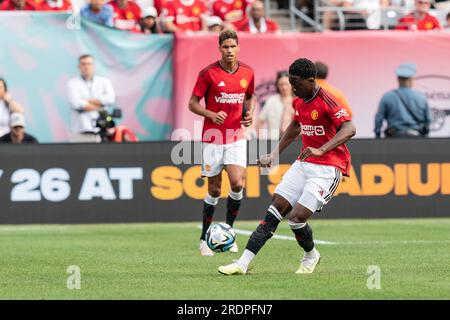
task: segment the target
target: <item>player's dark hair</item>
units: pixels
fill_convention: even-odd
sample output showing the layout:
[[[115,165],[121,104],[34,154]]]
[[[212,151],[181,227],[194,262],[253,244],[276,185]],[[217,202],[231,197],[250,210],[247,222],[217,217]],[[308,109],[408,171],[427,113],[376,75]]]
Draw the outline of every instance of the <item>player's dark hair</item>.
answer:
[[[232,30],[223,30],[219,35],[219,46],[221,46],[224,41],[228,39],[232,39],[236,40],[236,43],[239,44],[239,42],[238,37],[236,32]]]
[[[326,79],[328,75],[328,67],[325,63],[318,61],[315,63],[317,70],[317,78],[320,79]]]
[[[79,55],[78,61],[80,62],[85,59],[88,58],[92,58],[93,60],[93,56],[89,54],[84,54],[80,56]]]
[[[0,78],[0,82],[2,82],[4,86],[5,90],[5,92],[8,92],[6,80],[5,80],[2,78]]]
[[[296,60],[290,65],[289,70],[289,74],[291,75],[298,76],[303,79],[316,78],[317,73],[317,69],[315,64],[311,61],[305,58],[301,58]]]
[[[275,83],[276,90],[279,95],[280,93],[280,91],[278,87],[279,81],[281,78],[285,77],[289,77],[289,73],[286,71],[280,71],[276,73],[278,74],[277,75]]]

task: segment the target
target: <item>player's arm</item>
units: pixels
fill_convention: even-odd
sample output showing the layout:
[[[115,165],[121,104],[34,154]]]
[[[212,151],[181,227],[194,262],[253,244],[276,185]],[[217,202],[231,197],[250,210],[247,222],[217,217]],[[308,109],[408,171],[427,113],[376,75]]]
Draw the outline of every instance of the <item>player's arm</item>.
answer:
[[[257,164],[262,167],[271,167],[273,160],[277,158],[296,138],[301,132],[301,128],[298,122],[294,120],[292,121],[283,134],[278,144],[270,154],[264,155],[257,160]]]
[[[352,121],[348,119],[348,121],[343,122],[336,134],[333,138],[324,144],[319,148],[315,148],[309,147],[304,149],[300,155],[300,160],[304,160],[311,156],[321,156],[331,150],[345,143],[350,139],[356,134],[356,129]]]
[[[200,103],[201,98],[195,95],[192,95],[189,102],[189,110],[194,113],[203,117],[211,119],[214,123],[221,124],[223,124],[227,116],[226,112],[222,111],[217,112],[213,112],[203,107]]]
[[[241,122],[242,126],[249,127],[253,122],[253,115],[256,108],[256,99],[254,94],[253,94],[249,96],[244,100],[244,110],[246,110],[243,119]]]

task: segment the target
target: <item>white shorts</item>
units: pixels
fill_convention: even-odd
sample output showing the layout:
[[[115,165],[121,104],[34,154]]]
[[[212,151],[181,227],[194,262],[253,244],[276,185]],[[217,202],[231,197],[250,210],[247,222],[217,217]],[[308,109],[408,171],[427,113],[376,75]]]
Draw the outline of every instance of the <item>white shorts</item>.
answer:
[[[276,188],[274,193],[278,194],[284,198],[294,207],[296,203],[299,203],[313,212],[320,211],[324,205],[330,201],[334,193],[337,188],[342,177],[342,173],[336,168],[332,166],[315,164],[307,162],[303,162],[296,160],[284,175],[281,182]]]
[[[222,170],[225,165],[237,165],[246,168],[247,164],[247,140],[242,139],[230,144],[224,144],[202,143],[202,160],[201,173],[203,177],[212,177],[218,175]]]

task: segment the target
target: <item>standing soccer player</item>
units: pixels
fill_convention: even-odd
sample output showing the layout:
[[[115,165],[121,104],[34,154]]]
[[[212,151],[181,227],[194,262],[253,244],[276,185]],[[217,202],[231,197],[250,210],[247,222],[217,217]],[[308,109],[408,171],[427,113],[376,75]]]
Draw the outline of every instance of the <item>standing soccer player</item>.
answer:
[[[214,255],[205,242],[205,234],[212,221],[215,209],[221,192],[222,172],[224,167],[228,175],[231,188],[227,201],[226,223],[232,226],[238,214],[243,196],[243,188],[247,158],[247,143],[244,137],[243,127],[251,126],[255,103],[254,94],[254,73],[252,68],[238,60],[239,44],[236,32],[227,29],[219,34],[219,48],[221,55],[221,60],[214,63],[200,71],[189,104],[190,111],[205,118],[202,135],[202,176],[208,177],[208,193],[203,202],[203,225],[200,240],[200,252],[202,256],[210,256]],[[230,249],[233,253],[238,251],[237,243]],[[199,104],[201,98],[205,99],[206,108]]]
[[[317,69],[314,63],[307,59],[298,59],[289,67],[289,80],[297,97],[292,101],[296,116],[283,135],[278,145],[272,153],[261,157],[258,162],[261,167],[270,167],[274,159],[301,133],[302,139],[302,149],[300,155],[283,177],[282,181],[277,187],[274,193],[272,202],[263,220],[252,234],[240,259],[235,263],[217,268],[219,272],[226,275],[234,275],[245,274],[252,259],[272,236],[281,220],[289,213],[288,223],[294,233],[298,243],[304,249],[304,256],[296,273],[312,273],[320,260],[320,255],[314,245],[312,228],[306,223],[313,213],[321,210],[323,206],[329,202],[338,186],[342,175],[348,176],[351,163],[350,155],[345,143],[357,132],[345,108],[336,103],[335,99],[326,91],[316,84]]]

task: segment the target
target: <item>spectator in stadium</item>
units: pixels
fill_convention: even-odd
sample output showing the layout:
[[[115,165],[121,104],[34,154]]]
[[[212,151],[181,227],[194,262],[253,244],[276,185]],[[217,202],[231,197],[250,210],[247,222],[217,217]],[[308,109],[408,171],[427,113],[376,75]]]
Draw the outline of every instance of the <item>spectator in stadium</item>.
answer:
[[[141,33],[148,34],[156,34],[161,33],[160,28],[159,30],[158,22],[157,18],[158,16],[156,8],[152,7],[145,7],[141,12],[141,17],[139,25],[139,28],[138,28]]]
[[[351,118],[352,116],[352,111],[347,99],[342,91],[329,83],[326,80],[328,76],[328,67],[324,62],[316,61],[317,74],[316,83],[335,97],[338,103],[346,109]]]
[[[174,32],[197,31],[208,31],[207,27],[208,9],[206,3],[202,0],[172,0],[174,1],[167,2],[161,13],[164,25],[164,31],[174,33]]]
[[[287,123],[283,129],[281,127],[283,114],[286,114],[285,109],[289,109],[289,117],[288,121],[292,122],[292,118],[294,114],[294,109],[292,108],[293,94],[292,86],[289,81],[289,74],[285,71],[277,72],[276,85],[277,94],[270,96],[266,101],[259,115],[257,133],[260,134],[260,129],[266,127],[267,131],[266,135],[258,136],[261,138],[266,138],[272,140],[279,140],[280,135],[286,128],[288,124]]]
[[[70,1],[68,0],[45,0],[40,3],[40,4],[36,6],[36,10],[41,11],[51,11],[56,12],[61,11],[65,12],[70,11],[72,6]]]
[[[330,4],[336,7],[341,7],[343,11],[344,21],[344,30],[380,29],[381,25],[381,9],[385,8],[389,6],[388,0],[331,0]],[[323,21],[324,29],[328,30],[332,29],[337,31],[341,27],[336,20],[337,16],[333,8],[329,8],[332,10],[324,12]]]
[[[24,144],[27,143],[38,143],[37,139],[33,136],[25,132],[25,119],[23,113],[12,113],[10,120],[10,130],[11,131],[0,137],[0,143]]]
[[[224,26],[223,22],[221,18],[217,16],[212,16],[207,18],[207,24],[209,33],[210,32],[219,33],[224,30]]]
[[[212,15],[220,17],[224,21],[229,22],[233,22],[241,20],[246,16],[246,10],[249,5],[254,1],[251,0],[215,0],[212,6]]]
[[[79,57],[79,65],[80,75],[69,80],[68,85],[68,97],[71,109],[71,142],[101,142],[98,133],[100,129],[96,127],[95,123],[99,116],[99,111],[106,107],[115,103],[115,93],[111,81],[107,78],[98,76],[94,74],[95,68],[94,59],[91,55],[85,54]]]
[[[113,17],[114,12],[113,8],[109,4],[105,4],[105,0],[90,0],[89,3],[84,6],[81,10],[81,16],[90,20],[96,23],[107,26],[112,27],[114,26]]]
[[[415,0],[415,10],[407,15],[401,18],[397,26],[396,25],[396,30],[424,31],[437,29],[438,30],[442,29],[438,20],[433,16],[429,14],[431,4],[431,0]]]
[[[413,83],[413,79],[416,74],[416,64],[407,63],[401,65],[396,69],[396,73],[398,80],[399,88],[385,93],[380,101],[378,111],[375,117],[375,134],[377,138],[381,138],[381,128],[385,119],[387,123],[387,128],[384,132],[386,138],[398,138],[427,136],[429,131],[430,119],[429,107],[426,96],[417,90],[412,89]]]
[[[141,10],[139,6],[133,1],[125,0],[111,0],[108,4],[112,6],[114,11],[114,25],[117,29],[126,30],[135,30],[139,22],[141,15]]]
[[[12,96],[8,91],[6,80],[0,78],[0,136],[1,136],[9,132],[10,128],[9,123],[10,125],[10,115],[13,113],[23,113],[24,111],[21,105],[14,100]]]
[[[448,30],[450,30],[450,12],[449,12],[446,17],[446,27],[444,27]]]
[[[238,31],[242,31],[254,33],[266,33],[275,32],[279,31],[279,25],[274,21],[265,17],[265,11],[264,4],[261,0],[257,0],[252,3],[249,15],[249,17],[243,19],[237,22],[233,23],[235,27]]]
[[[1,3],[0,7],[0,11],[35,11],[36,7],[33,2],[32,2],[28,0],[5,0]]]

